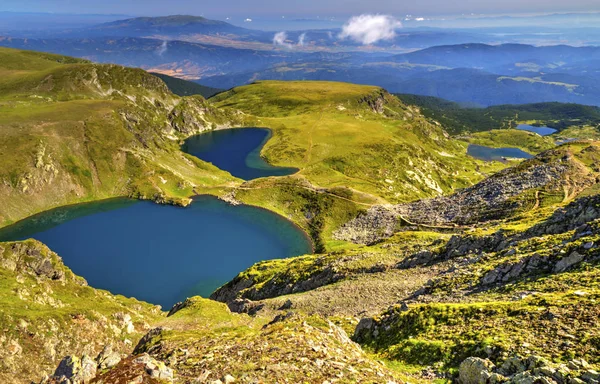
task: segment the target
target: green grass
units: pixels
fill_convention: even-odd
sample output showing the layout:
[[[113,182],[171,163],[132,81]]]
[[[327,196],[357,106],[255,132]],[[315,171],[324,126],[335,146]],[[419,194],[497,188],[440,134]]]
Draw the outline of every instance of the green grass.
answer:
[[[461,304],[430,304],[417,306],[406,312],[401,312],[397,309],[390,309],[381,320],[382,327],[389,326],[388,330],[381,329],[378,338],[363,340],[364,345],[385,357],[408,364],[428,365],[438,362],[444,362],[447,368],[456,367],[468,356],[490,357],[495,360],[501,360],[505,353],[538,354],[560,363],[576,357],[586,359],[595,365],[599,362],[593,346],[599,340],[597,331],[590,327],[594,315],[597,311],[593,297],[581,298],[571,295],[541,295],[534,298],[518,302],[500,302]],[[561,315],[564,321],[579,318],[579,323],[564,323],[564,330],[557,324],[553,324],[543,318],[548,311]],[[592,344],[580,341],[567,350],[561,347],[565,332],[581,337]],[[580,311],[584,311],[585,315],[579,317]]]
[[[596,125],[586,125],[582,126],[572,126],[568,128],[561,131],[560,133],[555,135],[559,138],[570,139],[579,139],[600,140],[600,126]]]
[[[518,148],[532,154],[536,154],[555,147],[554,139],[550,137],[543,137],[534,133],[530,132],[513,129],[505,129],[501,130],[494,130],[483,132],[477,132],[462,139],[472,144],[482,145],[495,148],[508,147]]]
[[[4,165],[0,171],[0,178],[8,187],[0,191],[0,227],[36,213],[62,205],[120,196],[128,196],[182,204],[199,189],[236,182],[235,178],[215,167],[181,152],[178,141],[194,131],[177,132],[168,120],[178,121],[169,114],[175,110],[180,117],[184,113],[197,118],[210,130],[215,124],[223,125],[235,120],[234,116],[214,110],[200,97],[194,96],[182,99],[172,94],[161,80],[139,69],[132,69],[111,65],[100,65],[60,56],[0,48],[0,69],[6,76],[0,77],[0,162]]]
[[[346,187],[392,202],[407,201],[451,192],[455,188],[465,187],[482,178],[483,172],[499,169],[502,165],[483,163],[466,156],[466,146],[447,137],[443,129],[429,123],[415,111],[404,105],[394,97],[375,87],[329,82],[292,82],[262,81],[217,95],[210,101],[218,107],[239,109],[254,117],[254,124],[273,129],[274,135],[261,152],[268,161],[276,165],[301,168],[300,174],[314,185],[327,188]]]

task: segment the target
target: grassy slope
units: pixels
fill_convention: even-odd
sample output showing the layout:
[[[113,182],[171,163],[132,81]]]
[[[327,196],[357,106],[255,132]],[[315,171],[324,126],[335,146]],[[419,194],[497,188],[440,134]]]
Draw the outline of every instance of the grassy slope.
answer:
[[[560,133],[555,135],[560,139],[566,139],[566,140],[575,138],[580,139],[600,140],[600,125],[594,126],[585,125],[583,126],[576,126],[570,127],[561,131]]]
[[[203,375],[208,382],[230,375],[241,381],[254,382],[322,382],[333,379],[342,383],[371,382],[394,380],[394,374],[370,358],[355,344],[350,341],[340,328],[319,316],[291,316],[270,321],[263,317],[252,317],[245,314],[231,314],[225,305],[200,298],[190,298],[183,307],[161,323],[166,329],[137,347],[134,353],[148,352],[159,360],[169,359],[170,365],[175,369],[180,380],[192,380]],[[126,367],[118,367],[115,373],[126,371]]]
[[[194,187],[202,188],[232,182],[234,178],[210,165],[182,153],[175,139],[222,124],[229,124],[233,118],[212,109],[199,97],[182,99],[170,93],[163,82],[141,70],[109,65],[98,65],[59,56],[0,48],[0,162],[3,166],[0,170],[0,227],[40,211],[66,204],[118,196],[130,196],[182,203],[192,194]],[[192,132],[179,130],[175,124],[182,120],[187,115],[186,125],[194,128]],[[184,114],[178,105],[184,105]],[[175,109],[178,115],[170,114]]]
[[[403,232],[378,245],[320,256],[307,256],[290,260],[275,260],[258,264],[241,274],[232,283],[243,287],[238,296],[256,301],[245,304],[247,309],[263,306],[259,314],[280,314],[279,308],[289,300],[295,313],[326,315],[352,335],[360,317],[373,317],[375,327],[356,338],[366,350],[389,362],[389,366],[403,373],[417,372],[433,367],[437,370],[453,372],[464,359],[470,356],[487,357],[500,364],[509,356],[539,355],[557,364],[576,358],[583,358],[597,366],[600,362],[597,350],[600,337],[595,322],[600,294],[598,283],[598,220],[590,223],[594,229],[587,236],[577,237],[573,231],[513,241],[498,251],[481,250],[477,245],[459,251],[450,259],[441,258],[428,264],[399,267],[420,251],[443,252],[450,238],[449,234],[419,232]],[[547,218],[554,209],[541,209],[511,220],[486,226],[463,236],[467,238],[490,235],[503,231],[517,239],[522,232]],[[481,279],[492,270],[525,262],[532,257],[542,257],[550,266],[550,271],[541,263],[538,270],[529,268],[521,274],[495,285],[482,285]],[[554,273],[551,266],[574,251],[584,254],[587,260],[564,272]],[[585,249],[584,244],[596,244],[590,251]],[[398,302],[408,303],[408,309],[403,308]],[[517,254],[511,254],[508,249],[517,249]],[[246,278],[254,284],[244,284]]]
[[[519,148],[531,154],[536,154],[555,147],[555,142],[553,138],[549,137],[543,137],[537,134],[530,132],[513,129],[501,129],[482,132],[477,132],[465,137],[460,138],[472,144],[481,145],[496,148],[506,147]]]
[[[597,348],[600,338],[594,319],[598,314],[597,300],[600,294],[598,283],[598,248],[585,249],[583,244],[598,244],[599,238],[597,232],[578,238],[574,236],[574,230],[563,233],[520,241],[515,243],[516,254],[512,255],[508,248],[498,252],[485,252],[482,256],[464,255],[470,262],[456,260],[452,264],[459,267],[460,273],[437,275],[426,286],[427,295],[416,300],[408,311],[395,307],[375,317],[376,323],[393,326],[374,337],[372,333],[361,338],[363,344],[389,358],[412,364],[432,364],[441,361],[449,367],[456,367],[467,356],[488,357],[497,362],[511,355],[539,355],[557,363],[576,358],[583,358],[594,364],[600,364]],[[494,285],[482,284],[483,277],[495,268],[526,263],[531,257],[541,257],[543,261],[534,269],[527,268],[522,274]],[[586,261],[562,273],[545,269],[545,262],[554,263],[575,251],[586,256]],[[597,229],[598,219],[591,223]]]
[[[465,145],[449,139],[441,128],[429,123],[416,112],[379,88],[340,83],[322,82],[287,82],[265,81],[238,88],[218,95],[210,100],[217,106],[223,108],[235,108],[256,117],[255,124],[272,128],[276,134],[263,150],[262,155],[273,164],[298,167],[301,175],[317,186],[329,188],[342,185],[392,202],[407,201],[448,192],[469,185],[481,179],[487,167],[502,167],[494,164],[485,165],[466,156]],[[482,172],[477,172],[476,167],[481,167]]]

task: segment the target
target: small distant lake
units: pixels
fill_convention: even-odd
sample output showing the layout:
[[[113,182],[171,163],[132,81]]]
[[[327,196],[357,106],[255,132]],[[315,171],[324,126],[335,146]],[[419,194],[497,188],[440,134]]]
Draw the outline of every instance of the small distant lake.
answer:
[[[475,158],[486,161],[502,161],[506,158],[529,159],[534,157],[534,156],[520,149],[516,148],[494,148],[472,144],[470,144],[467,150],[467,154]]]
[[[564,138],[566,139],[557,140],[555,143],[556,145],[560,145],[579,140],[576,138]]]
[[[273,133],[268,129],[262,128],[236,128],[222,130],[210,131],[187,139],[182,148],[186,152],[212,164],[223,170],[227,171],[236,177],[247,180],[271,176],[286,176],[298,172],[298,168],[271,166],[260,155],[261,150]]]
[[[62,257],[66,265],[79,275],[85,278],[91,286],[160,305],[167,309],[177,302],[194,295],[208,296],[216,289],[256,262],[269,259],[284,258],[311,253],[312,245],[305,233],[291,222],[280,216],[263,209],[249,206],[233,206],[209,196],[199,196],[186,208],[162,205],[128,199],[116,199],[55,209],[29,218],[14,225],[0,230],[0,241],[19,240],[34,238],[43,242]]]
[[[521,124],[517,126],[518,131],[519,130],[527,131],[536,133],[542,136],[546,136],[551,135],[557,132],[557,130],[555,129],[543,126],[539,127],[525,124]]]

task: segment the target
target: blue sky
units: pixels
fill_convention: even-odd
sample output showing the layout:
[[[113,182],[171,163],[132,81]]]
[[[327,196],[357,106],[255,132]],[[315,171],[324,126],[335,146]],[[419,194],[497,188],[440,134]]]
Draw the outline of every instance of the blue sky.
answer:
[[[78,0],[0,0],[0,11],[56,12],[61,13],[104,13],[138,15],[192,14],[223,18],[228,17],[280,17],[285,15],[289,17],[344,16],[363,13],[377,13],[397,15],[415,14],[428,15],[440,14],[453,15],[469,13],[497,14],[516,13],[529,13],[600,11],[600,0],[473,0],[418,0],[304,0],[300,1],[280,0],[130,0],[104,0],[100,1]]]

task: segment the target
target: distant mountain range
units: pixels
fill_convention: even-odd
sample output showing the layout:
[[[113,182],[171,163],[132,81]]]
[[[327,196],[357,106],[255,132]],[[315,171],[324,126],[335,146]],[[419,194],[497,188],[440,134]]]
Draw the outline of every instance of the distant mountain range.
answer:
[[[117,15],[61,15],[12,13],[0,12],[0,33],[14,37],[45,38],[151,37],[200,43],[210,43],[227,44],[241,48],[264,49],[273,49],[273,38],[276,31],[271,32],[245,28],[223,21],[213,20],[198,16],[181,15],[129,18]],[[408,22],[392,39],[379,41],[371,46],[370,50],[388,51],[397,53],[436,46],[475,43],[497,44],[504,43],[524,43],[546,45],[572,41],[578,44],[600,44],[600,28],[566,28],[534,26],[479,28],[434,28]],[[287,43],[300,50],[357,50],[362,48],[361,44],[348,39],[342,40],[338,38],[341,29],[337,27],[320,27],[316,29],[297,30],[297,25],[291,24],[287,28],[281,24],[281,30],[287,30]],[[304,44],[298,46],[299,36],[303,36]]]
[[[197,78],[249,71],[259,71],[286,60],[290,59],[296,60],[293,53],[283,53],[276,51],[259,51],[177,41],[170,41],[130,37],[66,39],[44,39],[4,38],[0,37],[0,45],[15,48],[56,53],[84,58],[93,61],[103,63],[115,63],[128,66],[139,67],[152,71],[185,78]]]
[[[247,35],[257,36],[264,33],[235,26],[226,22],[208,19],[203,17],[186,15],[172,15],[174,16],[154,17],[143,17],[127,19],[104,23],[97,25],[64,32],[65,36],[88,37],[139,37],[156,36],[175,37],[188,34],[198,34],[207,35],[224,34]]]
[[[590,64],[594,66],[600,64],[600,50],[596,47],[575,47],[563,45],[534,47],[530,45],[516,44],[488,45],[483,44],[459,44],[461,45],[439,46],[433,47],[409,53],[393,56],[392,61],[397,62],[432,65],[450,68],[471,68],[500,73],[506,73],[559,72],[565,68],[569,69],[586,67]]]
[[[259,72],[231,74],[201,79],[205,85],[229,87],[261,79],[296,80],[335,80],[382,86],[392,92],[433,96],[477,106],[484,106],[558,101],[594,105],[600,105],[600,48],[560,46],[540,47],[513,44],[494,46],[478,44],[435,47],[406,54],[386,57],[354,59],[343,59],[299,64],[288,63],[269,68]]]
[[[594,46],[576,47],[565,45],[537,46],[521,44],[482,44],[481,40],[491,40],[492,32],[425,29],[401,31],[391,42],[382,42],[372,50],[359,49],[357,43],[338,40],[336,30],[299,31],[287,33],[286,47],[275,47],[272,42],[273,32],[256,31],[201,17],[178,15],[156,18],[133,18],[62,31],[49,31],[45,38],[19,37],[19,32],[0,38],[0,46],[49,52],[85,58],[93,61],[139,67],[158,73],[200,82],[209,87],[225,89],[261,80],[333,80],[381,86],[392,92],[433,96],[476,106],[547,102],[563,102],[600,105],[600,48]],[[387,51],[389,47],[409,47],[425,45],[425,49],[399,54]],[[476,43],[446,45],[447,41],[458,41],[472,38]],[[303,33],[307,38],[302,47],[297,43]],[[445,44],[431,47],[432,41]]]

